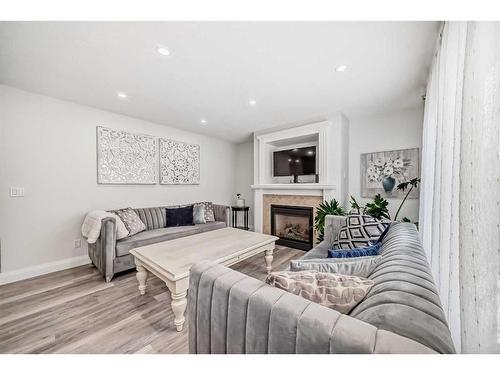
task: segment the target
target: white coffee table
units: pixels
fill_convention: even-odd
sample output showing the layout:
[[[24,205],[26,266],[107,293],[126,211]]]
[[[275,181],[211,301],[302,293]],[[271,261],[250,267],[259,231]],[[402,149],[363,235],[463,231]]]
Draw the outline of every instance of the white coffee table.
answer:
[[[171,294],[171,306],[175,317],[174,321],[177,331],[182,331],[185,320],[184,315],[187,303],[186,297],[189,284],[189,270],[193,264],[202,260],[209,260],[225,265],[231,265],[260,253],[264,253],[264,257],[267,273],[271,272],[275,242],[278,238],[274,236],[227,227],[222,229],[207,232],[136,248],[129,252],[134,255],[137,272],[136,276],[139,283],[139,291],[143,295],[146,291],[148,272],[152,273],[165,282]]]

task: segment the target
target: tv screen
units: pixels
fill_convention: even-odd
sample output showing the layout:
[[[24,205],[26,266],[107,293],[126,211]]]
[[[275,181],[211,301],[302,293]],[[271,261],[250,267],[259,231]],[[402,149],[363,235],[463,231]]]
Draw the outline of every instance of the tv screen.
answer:
[[[312,146],[308,147],[305,147],[273,152],[273,175],[276,176],[309,175],[316,175],[316,146]]]

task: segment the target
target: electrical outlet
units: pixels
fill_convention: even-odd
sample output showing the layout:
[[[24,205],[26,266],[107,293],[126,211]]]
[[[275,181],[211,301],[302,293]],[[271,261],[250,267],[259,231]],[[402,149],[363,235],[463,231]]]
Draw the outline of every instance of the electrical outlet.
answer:
[[[10,196],[13,197],[24,197],[25,193],[25,191],[24,187],[11,187],[10,190]]]
[[[74,242],[74,248],[80,248],[81,246],[81,239],[75,239]]]

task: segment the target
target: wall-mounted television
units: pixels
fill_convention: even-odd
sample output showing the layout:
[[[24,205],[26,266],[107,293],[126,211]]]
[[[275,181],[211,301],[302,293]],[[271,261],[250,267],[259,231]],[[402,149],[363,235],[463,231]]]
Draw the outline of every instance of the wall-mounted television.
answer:
[[[310,146],[308,147],[304,147],[278,151],[273,152],[273,176],[277,177],[280,176],[289,176],[312,175],[316,175],[316,146]]]

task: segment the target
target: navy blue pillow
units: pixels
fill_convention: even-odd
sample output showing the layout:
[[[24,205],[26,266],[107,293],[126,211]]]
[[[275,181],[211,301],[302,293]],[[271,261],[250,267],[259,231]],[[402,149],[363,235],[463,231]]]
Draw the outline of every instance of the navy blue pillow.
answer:
[[[193,218],[193,205],[179,208],[166,208],[166,223],[165,227],[172,227],[181,226],[194,225]]]
[[[375,256],[379,255],[379,253],[382,243],[378,241],[378,243],[364,247],[347,250],[329,250],[328,254],[328,258],[351,258],[358,257]]]

